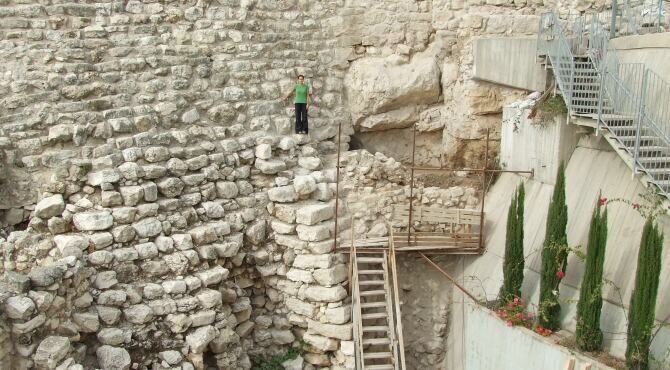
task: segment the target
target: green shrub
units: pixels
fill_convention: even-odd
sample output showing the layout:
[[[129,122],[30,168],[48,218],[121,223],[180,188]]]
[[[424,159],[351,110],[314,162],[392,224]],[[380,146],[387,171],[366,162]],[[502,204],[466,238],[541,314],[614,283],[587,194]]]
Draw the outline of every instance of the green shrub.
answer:
[[[539,323],[542,327],[557,331],[560,327],[560,304],[558,298],[558,292],[560,281],[564,276],[567,266],[568,251],[566,229],[568,217],[565,192],[565,165],[561,163],[558,170],[557,178],[548,212],[545,239],[541,257],[542,261],[539,305],[538,314]]]
[[[579,349],[585,351],[596,351],[602,348],[603,335],[600,326],[600,320],[602,304],[602,283],[607,236],[607,217],[606,200],[600,197],[593,213],[589,231],[588,246],[584,274],[580,290],[580,296],[577,307],[576,343]],[[600,212],[604,205],[605,209]]]
[[[506,305],[516,297],[521,297],[521,289],[523,280],[524,264],[524,248],[523,243],[524,231],[524,204],[525,192],[523,184],[520,184],[514,194],[508,211],[506,237],[505,252],[503,266],[503,283],[499,295],[499,305],[502,306]]]
[[[640,370],[646,370],[649,366],[649,350],[651,343],[651,333],[654,323],[655,311],[661,268],[661,258],[664,236],[650,216],[644,226],[640,245],[634,290],[631,299],[629,316],[626,358],[629,369]]]

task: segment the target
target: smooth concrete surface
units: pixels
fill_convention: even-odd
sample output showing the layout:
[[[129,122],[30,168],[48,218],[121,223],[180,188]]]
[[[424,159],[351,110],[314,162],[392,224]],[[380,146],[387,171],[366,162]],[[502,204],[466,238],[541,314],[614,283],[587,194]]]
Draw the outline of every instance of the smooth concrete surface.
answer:
[[[557,171],[561,161],[567,163],[577,143],[578,136],[575,131],[579,128],[575,125],[565,125],[565,116],[555,117],[553,121],[540,124],[534,123],[527,117],[531,109],[525,109],[506,107],[503,110],[503,122],[501,131],[500,163],[503,168],[509,170],[534,170],[534,179],[548,184],[554,184]]]
[[[473,78],[521,89],[536,91],[544,91],[547,73],[536,60],[536,37],[510,37],[508,38],[485,38],[475,39],[473,43],[474,62],[473,73]]]
[[[646,67],[657,73],[666,81],[670,82],[670,32],[666,33],[659,33],[621,37],[611,40],[611,44],[617,51],[621,62],[626,63],[644,63]]]
[[[504,321],[498,318],[490,311],[480,306],[468,305],[465,312],[468,325],[466,334],[467,352],[465,370],[488,370],[492,369],[501,370],[563,370],[571,357],[575,359],[575,369],[582,369],[584,365],[591,364],[591,370],[615,370],[610,367],[596,362],[592,359],[572,352],[564,347],[555,345],[551,339],[543,337],[527,329],[518,327],[507,327]]]
[[[481,299],[495,300],[502,282],[502,267],[506,228],[506,214],[513,191],[521,181],[526,183],[524,236],[526,262],[522,298],[530,304],[531,310],[535,310],[539,297],[541,250],[545,234],[547,210],[554,186],[533,179],[529,180],[515,174],[503,174],[488,193],[485,208],[486,252],[481,256],[463,257],[454,274],[471,292]],[[645,190],[641,182],[631,177],[631,171],[615,152],[602,149],[607,147],[592,136],[581,139],[570,159],[566,171],[566,193],[568,209],[568,243],[573,247],[586,248],[590,219],[599,194],[611,200],[616,199],[642,203],[640,196]],[[634,283],[638,252],[644,219],[629,205],[622,202],[613,202],[608,205],[608,238],[605,265],[603,294],[605,299],[601,321],[605,339],[605,350],[618,357],[624,357],[626,345],[627,312]],[[469,325],[476,325],[465,315],[466,307],[462,302],[469,303],[469,299],[454,288],[451,331],[448,338],[452,344],[445,369],[470,368],[463,347],[468,342]],[[574,332],[576,307],[585,262],[572,253],[568,261],[567,273],[560,287],[563,329]],[[665,233],[661,278],[656,307],[656,325],[670,318],[670,220],[665,215],[659,221]],[[653,369],[670,369],[670,329],[667,325],[659,330],[652,343],[652,352],[657,361],[653,365]],[[479,333],[485,337],[489,333]]]

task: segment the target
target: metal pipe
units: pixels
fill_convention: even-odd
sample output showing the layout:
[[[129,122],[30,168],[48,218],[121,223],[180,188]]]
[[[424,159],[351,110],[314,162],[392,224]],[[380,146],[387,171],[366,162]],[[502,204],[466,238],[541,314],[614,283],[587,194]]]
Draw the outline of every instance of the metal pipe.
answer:
[[[615,38],[616,34],[616,18],[618,10],[617,7],[617,0],[613,0],[612,3],[612,15],[610,25],[610,39],[611,39]]]
[[[407,238],[408,246],[410,243],[411,232],[412,224],[413,200],[414,175],[415,160],[416,142],[416,123],[413,126],[413,134],[412,157],[411,177],[410,186],[409,210],[408,219],[408,233]]]
[[[337,141],[338,148],[337,153],[336,179],[335,209],[334,237],[334,248],[338,247],[337,246],[338,234],[338,219],[339,197],[339,190],[340,168],[341,141],[342,120],[339,120],[338,128]]]
[[[488,169],[460,169],[432,167],[424,167],[416,166],[413,170],[422,171],[436,171],[467,172],[477,172],[500,173],[523,173],[532,174],[535,172],[532,170],[510,170]]]
[[[470,293],[462,286],[452,277],[424,254],[420,252],[419,253],[427,262],[444,275],[448,279],[460,290],[467,296],[477,303],[479,303],[479,300]]]
[[[484,219],[484,208],[486,192],[487,191],[486,186],[486,171],[482,171],[482,197],[480,213],[480,221],[479,240],[478,245],[479,243],[480,253],[483,246]],[[486,170],[488,166],[488,159],[489,143],[490,129],[487,128],[485,151],[485,156],[484,169]]]

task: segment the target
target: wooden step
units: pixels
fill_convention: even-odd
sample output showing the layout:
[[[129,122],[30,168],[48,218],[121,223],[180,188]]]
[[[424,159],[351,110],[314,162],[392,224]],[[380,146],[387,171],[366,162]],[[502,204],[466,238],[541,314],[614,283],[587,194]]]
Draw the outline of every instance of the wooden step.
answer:
[[[381,312],[383,313],[377,313],[365,314],[361,315],[361,317],[363,320],[370,319],[376,319],[387,318],[387,313],[385,312]]]
[[[381,301],[383,302],[375,302],[363,303],[360,305],[362,309],[369,308],[373,308],[386,307],[386,301]]]
[[[378,274],[383,275],[385,271],[381,270],[359,270],[358,273],[360,275],[376,275]]]
[[[388,332],[389,330],[388,326],[363,326],[363,332]]]
[[[388,364],[385,364],[381,365],[366,365],[363,367],[367,370],[393,370],[395,369],[394,365]]]
[[[386,283],[382,280],[369,280],[367,281],[359,281],[359,285],[362,286],[370,286],[379,285],[383,285]]]
[[[390,339],[388,338],[369,338],[365,339],[364,337],[363,341],[363,345],[386,345],[391,343]]]
[[[381,295],[385,295],[387,291],[383,290],[371,290],[369,291],[362,291],[359,293],[361,297],[362,296],[370,296]]]
[[[373,352],[369,353],[364,353],[362,357],[366,360],[379,359],[392,358],[393,354],[389,352]],[[366,368],[370,368],[367,365]]]
[[[382,263],[384,262],[384,258],[382,257],[357,257],[356,260],[360,263]]]

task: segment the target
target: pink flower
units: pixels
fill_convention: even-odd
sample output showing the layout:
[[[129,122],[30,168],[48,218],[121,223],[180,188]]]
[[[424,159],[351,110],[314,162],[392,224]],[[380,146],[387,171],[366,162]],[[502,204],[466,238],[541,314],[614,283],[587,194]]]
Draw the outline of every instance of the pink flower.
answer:
[[[512,327],[513,325],[512,321],[509,321],[509,319],[506,323],[506,324],[508,327]]]
[[[599,199],[599,205],[602,205],[600,206],[606,205],[607,201],[607,198],[602,197],[600,198]]]
[[[640,204],[636,203],[633,203],[632,205],[633,209],[640,209]]]
[[[517,297],[515,297],[513,301],[515,304],[519,304],[520,302],[519,298]]]
[[[562,271],[560,270],[556,272],[556,276],[560,279],[562,279],[565,275],[566,274]]]

